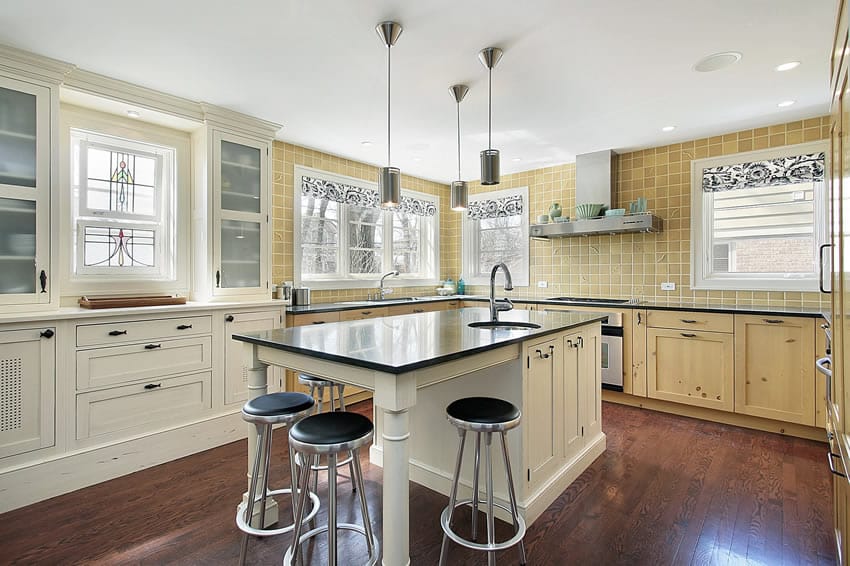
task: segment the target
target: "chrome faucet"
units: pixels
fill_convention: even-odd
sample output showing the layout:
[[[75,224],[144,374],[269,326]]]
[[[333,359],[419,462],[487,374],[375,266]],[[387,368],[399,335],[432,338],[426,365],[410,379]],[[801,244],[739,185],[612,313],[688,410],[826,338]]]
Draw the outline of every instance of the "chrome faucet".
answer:
[[[397,271],[392,271],[385,274],[381,277],[380,282],[379,288],[380,298],[382,300],[384,299],[386,294],[389,294],[393,292],[393,289],[384,289],[384,282],[387,277],[394,276],[399,276],[399,271],[395,270]]]
[[[498,312],[508,311],[513,309],[513,304],[511,300],[507,298],[499,301],[495,300],[495,279],[497,271],[501,268],[504,272],[505,278],[504,290],[509,291],[513,290],[512,279],[509,269],[504,263],[498,263],[492,268],[490,276],[490,292],[489,301],[491,322],[498,322]]]

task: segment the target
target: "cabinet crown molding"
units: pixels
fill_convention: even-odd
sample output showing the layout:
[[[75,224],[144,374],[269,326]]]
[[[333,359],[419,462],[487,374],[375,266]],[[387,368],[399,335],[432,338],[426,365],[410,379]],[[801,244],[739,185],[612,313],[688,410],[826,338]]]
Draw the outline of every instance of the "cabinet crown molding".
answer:
[[[7,45],[0,44],[0,71],[6,71],[36,80],[53,84],[61,84],[67,75],[77,67],[66,62],[21,50]]]
[[[283,125],[258,118],[232,110],[205,102],[200,102],[199,105],[202,110],[204,122],[214,127],[265,139],[271,139],[275,137],[278,131],[282,129]]]

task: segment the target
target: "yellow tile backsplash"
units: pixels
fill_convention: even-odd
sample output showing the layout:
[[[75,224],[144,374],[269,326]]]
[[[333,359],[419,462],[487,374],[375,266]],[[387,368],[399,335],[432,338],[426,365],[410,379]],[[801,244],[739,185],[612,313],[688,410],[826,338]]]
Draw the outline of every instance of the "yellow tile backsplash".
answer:
[[[681,302],[702,305],[759,305],[821,307],[820,293],[731,291],[695,291],[690,289],[690,169],[692,159],[715,156],[828,138],[829,117],[814,118],[619,154],[615,206],[626,207],[640,196],[647,197],[650,211],[664,219],[664,230],[656,234],[627,234],[555,239],[548,241],[531,240],[530,249],[530,287],[514,289],[513,297],[576,296],[634,298],[660,303]],[[273,274],[275,282],[293,278],[293,166],[298,164],[369,180],[375,179],[378,170],[373,166],[276,141],[273,158]],[[476,182],[470,182],[470,194],[500,189],[529,187],[529,218],[545,213],[553,202],[561,203],[565,215],[574,216],[575,198],[575,163],[571,163],[502,176],[500,185],[485,187]],[[440,256],[441,278],[460,276],[461,214],[449,210],[449,186],[409,176],[402,176],[402,187],[440,196]],[[320,291],[313,294],[315,302],[364,298],[367,288],[336,291]],[[431,286],[404,289],[410,295],[433,294]],[[676,283],[676,291],[659,291],[663,280]],[[468,293],[481,294],[487,293],[486,287],[470,287]],[[548,289],[537,289],[537,280],[549,281]]]

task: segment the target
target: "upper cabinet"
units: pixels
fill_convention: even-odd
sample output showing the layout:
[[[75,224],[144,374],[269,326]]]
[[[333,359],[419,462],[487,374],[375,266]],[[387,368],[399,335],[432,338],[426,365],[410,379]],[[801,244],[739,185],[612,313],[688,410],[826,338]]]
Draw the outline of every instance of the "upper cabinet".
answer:
[[[30,307],[38,303],[46,304],[51,302],[50,229],[50,201],[52,169],[51,165],[52,153],[51,126],[54,92],[49,86],[16,78],[0,73],[0,305],[22,305]]]
[[[259,128],[243,129],[234,126],[231,118],[226,124],[220,123],[221,113],[206,119],[208,125],[193,134],[195,153],[195,185],[193,198],[194,266],[194,297],[201,300],[270,298],[270,217],[271,185],[269,159],[273,134],[279,126],[258,122]]]

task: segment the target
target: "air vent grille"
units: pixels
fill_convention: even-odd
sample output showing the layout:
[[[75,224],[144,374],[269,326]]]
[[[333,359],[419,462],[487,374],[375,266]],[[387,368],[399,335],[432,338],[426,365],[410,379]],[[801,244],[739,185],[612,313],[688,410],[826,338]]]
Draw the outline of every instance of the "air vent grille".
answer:
[[[0,359],[0,432],[18,430],[22,428],[23,386],[23,363],[21,357]]]

